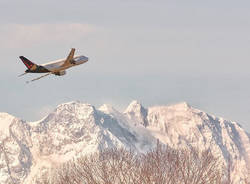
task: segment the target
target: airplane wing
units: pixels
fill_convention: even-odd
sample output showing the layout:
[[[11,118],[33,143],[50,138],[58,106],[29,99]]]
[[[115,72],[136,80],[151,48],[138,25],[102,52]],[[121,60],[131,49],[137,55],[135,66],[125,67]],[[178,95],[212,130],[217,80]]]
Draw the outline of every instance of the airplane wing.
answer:
[[[66,66],[71,65],[71,61],[73,60],[75,51],[75,48],[72,48],[67,58],[62,66]]]
[[[28,83],[32,82],[36,80],[38,80],[51,74],[53,73],[50,73],[52,72],[48,73],[37,78],[33,79],[29,81],[26,81],[26,83]]]

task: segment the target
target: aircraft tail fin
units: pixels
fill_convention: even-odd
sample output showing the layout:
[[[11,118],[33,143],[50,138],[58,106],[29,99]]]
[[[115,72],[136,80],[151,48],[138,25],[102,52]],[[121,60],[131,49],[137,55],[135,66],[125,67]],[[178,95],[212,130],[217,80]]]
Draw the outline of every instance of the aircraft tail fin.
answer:
[[[28,69],[31,70],[36,67],[33,66],[38,66],[32,62],[28,59],[23,56],[21,56],[19,57]]]

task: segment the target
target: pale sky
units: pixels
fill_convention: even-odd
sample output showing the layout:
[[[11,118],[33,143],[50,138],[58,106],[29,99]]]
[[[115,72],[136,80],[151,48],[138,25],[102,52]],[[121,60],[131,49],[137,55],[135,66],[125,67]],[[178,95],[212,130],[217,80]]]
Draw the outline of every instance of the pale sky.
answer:
[[[116,108],[122,111],[132,100],[137,99],[146,107],[157,105],[166,105],[186,101],[192,106],[214,115],[238,122],[250,133],[250,69],[250,1],[214,0],[205,1],[195,0],[168,1],[164,0],[87,0],[61,0],[53,1],[45,0],[41,1],[23,0],[0,0],[0,52],[1,56],[0,65],[0,112],[6,112],[23,119],[30,121],[39,120],[61,103],[76,100],[92,104],[97,107],[104,103],[112,104]],[[51,76],[27,85],[26,81],[40,76],[35,74],[26,75],[21,78],[16,77],[26,69],[18,57],[22,54],[37,64],[66,57],[73,46],[77,49],[77,54],[82,54],[89,57],[89,63],[68,70],[64,77]]]

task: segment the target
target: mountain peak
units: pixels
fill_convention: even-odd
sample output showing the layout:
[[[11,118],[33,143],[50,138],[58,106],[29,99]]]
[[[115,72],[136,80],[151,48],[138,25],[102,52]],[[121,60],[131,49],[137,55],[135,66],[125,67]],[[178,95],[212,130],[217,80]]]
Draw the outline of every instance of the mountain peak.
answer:
[[[192,107],[186,102],[181,102],[176,104],[169,106],[177,109],[188,109]]]
[[[8,135],[9,127],[14,119],[15,119],[15,117],[7,113],[1,112],[0,113],[0,132],[5,133],[7,133]]]
[[[148,110],[143,107],[137,100],[133,100],[135,101],[132,101],[124,112],[125,116],[126,114],[128,118],[133,121],[135,120],[135,122],[139,122],[141,124],[146,127],[148,125],[147,116]]]
[[[145,108],[141,105],[142,104],[138,102],[140,101],[134,100],[128,105],[128,106],[124,112],[124,113],[128,113],[137,109],[138,110],[142,108]]]
[[[83,108],[81,107],[89,108],[93,108],[95,107],[88,103],[83,103],[79,101],[72,101],[70,102],[64,103],[57,106],[56,109],[56,110],[72,108],[74,107],[75,108]]]
[[[8,113],[4,112],[0,112],[0,119],[2,118],[11,117],[15,117],[13,116]]]
[[[98,111],[99,110],[105,113],[111,113],[118,112],[112,105],[108,104],[104,104],[100,107],[99,107]]]
[[[84,116],[88,116],[95,113],[96,110],[95,107],[90,104],[86,103],[82,103],[78,101],[71,101],[73,102],[64,103],[60,105],[57,106],[54,111],[49,114],[48,116],[38,122],[43,121],[47,121],[50,119],[56,118],[58,120],[62,120],[69,119],[76,117],[81,119]]]
[[[83,104],[79,101],[72,101],[64,103],[58,105],[56,108],[59,108],[65,106],[71,106],[79,104]]]
[[[141,103],[137,100],[133,100],[130,104],[139,104]]]

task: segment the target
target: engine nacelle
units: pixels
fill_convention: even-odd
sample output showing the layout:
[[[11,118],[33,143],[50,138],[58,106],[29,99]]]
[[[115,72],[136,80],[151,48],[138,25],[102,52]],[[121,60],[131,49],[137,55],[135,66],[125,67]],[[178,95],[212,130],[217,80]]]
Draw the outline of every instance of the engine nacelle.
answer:
[[[70,59],[70,63],[74,65],[76,64],[76,62],[73,58],[71,61]]]
[[[64,71],[56,72],[55,75],[61,76],[66,74],[66,73],[65,69]]]

